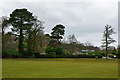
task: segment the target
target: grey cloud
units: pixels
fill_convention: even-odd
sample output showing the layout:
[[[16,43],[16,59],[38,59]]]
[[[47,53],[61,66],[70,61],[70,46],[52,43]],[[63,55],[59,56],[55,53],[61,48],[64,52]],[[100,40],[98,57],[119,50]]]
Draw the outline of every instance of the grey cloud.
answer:
[[[70,34],[75,34],[75,35],[80,42],[90,41],[95,45],[100,46],[102,37],[102,33],[106,24],[108,24],[112,25],[113,29],[114,27],[117,33],[118,26],[117,23],[117,8],[116,1],[112,0],[109,1],[111,2],[100,2],[100,0],[93,0],[90,2],[58,2],[60,3],[53,2],[49,3],[41,2],[17,2],[5,3],[9,6],[7,7],[4,6],[6,5],[2,5],[2,14],[1,16],[10,14],[14,9],[19,8],[26,8],[30,11],[34,13],[34,15],[38,16],[38,18],[44,20],[45,22],[44,27],[45,25],[45,33],[50,33],[52,28],[56,25],[56,24],[61,23],[66,26],[66,32],[65,37],[66,37]],[[117,39],[117,35],[115,35],[114,38]]]

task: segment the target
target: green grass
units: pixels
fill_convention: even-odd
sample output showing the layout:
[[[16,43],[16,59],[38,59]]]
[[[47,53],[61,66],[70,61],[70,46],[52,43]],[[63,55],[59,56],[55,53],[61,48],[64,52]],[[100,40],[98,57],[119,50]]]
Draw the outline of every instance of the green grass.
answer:
[[[3,61],[3,73],[2,77],[5,78],[117,78],[118,76],[118,60],[116,59],[111,60],[99,59],[87,59],[79,58],[75,59],[71,58],[60,58],[58,59],[5,59],[1,60]]]
[[[2,77],[2,59],[0,59],[0,80]]]

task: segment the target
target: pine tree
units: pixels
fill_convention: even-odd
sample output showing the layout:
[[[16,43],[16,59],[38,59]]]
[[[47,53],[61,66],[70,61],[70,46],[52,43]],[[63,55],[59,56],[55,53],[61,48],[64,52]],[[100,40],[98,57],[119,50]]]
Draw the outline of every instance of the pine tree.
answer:
[[[19,36],[19,53],[23,53],[23,46],[24,48],[23,44],[24,36],[26,33],[27,31],[28,33],[31,28],[33,24],[33,22],[35,19],[33,15],[34,14],[30,12],[26,9],[17,9],[13,11],[11,15],[10,13],[10,21],[12,25],[13,26],[12,31],[16,36]]]
[[[105,25],[105,28],[102,41],[104,42],[101,44],[104,44],[100,47],[105,47],[106,53],[106,60],[108,57],[108,49],[110,44],[114,42],[116,42],[111,36],[112,34],[116,34],[115,33],[112,27],[107,25],[106,27]]]

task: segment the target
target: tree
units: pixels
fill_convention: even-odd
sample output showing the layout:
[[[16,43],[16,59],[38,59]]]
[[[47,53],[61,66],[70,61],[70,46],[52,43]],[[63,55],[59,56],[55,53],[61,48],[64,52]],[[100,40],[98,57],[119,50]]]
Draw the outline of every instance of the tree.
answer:
[[[64,31],[65,28],[66,27],[60,24],[57,25],[52,29],[51,36],[52,34],[51,38],[53,38],[57,40],[58,42],[62,39],[64,34],[65,34],[65,29]]]
[[[27,30],[28,32],[31,28],[33,24],[33,22],[35,19],[33,15],[34,14],[30,12],[26,9],[17,9],[13,11],[11,15],[10,13],[10,21],[12,25],[13,26],[12,31],[16,36],[19,36],[19,53],[23,53],[23,46],[24,36]]]
[[[6,30],[8,27],[10,23],[9,22],[9,18],[7,16],[4,16],[0,17],[0,30],[2,31],[2,35],[4,35]]]
[[[84,43],[85,46],[89,46],[89,47],[94,45],[91,44],[93,43],[91,43],[88,41]]]
[[[2,51],[4,54],[5,48],[5,40],[6,42],[5,37],[5,33],[8,28],[9,24],[10,26],[9,19],[7,16],[3,16],[1,17],[0,18],[0,29],[2,32]]]
[[[43,45],[44,36],[43,29],[44,29],[43,24],[46,22],[42,21],[41,21],[36,18],[36,20],[35,20],[33,25],[31,29],[29,30],[28,39],[27,44],[28,42],[28,53],[31,53],[36,52],[34,53],[39,52],[40,48],[40,46],[42,50],[40,51],[43,51],[42,47],[43,49]]]
[[[49,45],[45,48],[45,52],[48,54],[53,53],[53,52],[57,54],[55,55],[61,55],[65,53],[63,48],[59,46],[60,47],[53,47]]]
[[[12,52],[10,53],[8,52],[12,51],[16,51],[17,45],[18,47],[17,41],[15,41],[15,39],[16,37],[10,34],[12,33],[9,32],[4,35],[4,40],[3,38],[4,42],[4,43],[2,47],[3,47],[3,53],[2,51],[3,55],[1,56],[6,57],[10,57],[8,56],[14,54]]]
[[[92,43],[88,41],[84,43],[85,47],[89,50],[95,49],[94,48],[94,47]]]
[[[115,46],[111,52],[112,54],[117,55],[118,53],[117,48],[116,50]]]
[[[103,43],[102,47],[105,47],[106,53],[106,60],[108,57],[108,50],[109,46],[111,43],[116,42],[116,41],[112,38],[111,37],[112,34],[116,34],[115,33],[112,27],[107,25],[106,27],[105,25],[105,28],[102,41],[103,41],[102,45]]]
[[[76,43],[77,45],[78,42],[74,35],[74,34],[70,35],[69,35],[67,39],[67,42],[71,44]]]
[[[70,47],[70,51],[71,53],[75,52],[75,49],[77,49],[76,46],[78,43],[78,41],[74,35],[75,34],[69,35],[67,39],[67,43],[71,44],[69,45]]]

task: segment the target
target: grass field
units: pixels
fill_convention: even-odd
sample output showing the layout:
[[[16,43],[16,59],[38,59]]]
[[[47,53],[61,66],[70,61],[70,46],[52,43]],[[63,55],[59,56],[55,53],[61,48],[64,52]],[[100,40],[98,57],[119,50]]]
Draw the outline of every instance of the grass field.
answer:
[[[0,59],[0,80],[2,77],[2,59]]]
[[[3,73],[2,77],[5,78],[117,78],[118,76],[118,60],[116,59],[109,60],[101,59],[86,59],[80,58],[76,59],[70,58],[62,58],[58,59],[58,58],[56,59],[3,59],[2,62],[3,69]]]

